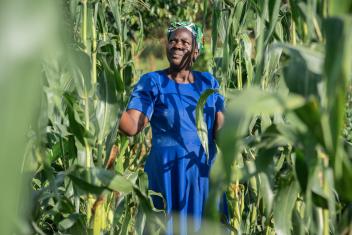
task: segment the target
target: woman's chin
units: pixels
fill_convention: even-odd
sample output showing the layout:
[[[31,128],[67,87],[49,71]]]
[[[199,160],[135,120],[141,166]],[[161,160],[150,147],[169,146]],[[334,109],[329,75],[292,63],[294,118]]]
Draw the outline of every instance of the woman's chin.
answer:
[[[170,58],[169,61],[169,67],[174,70],[182,70],[186,68],[187,67],[186,65],[186,61],[185,61],[182,59],[176,58],[178,59],[174,58]]]
[[[183,66],[181,66],[181,61],[179,61],[171,60],[170,63],[170,68],[179,69]]]

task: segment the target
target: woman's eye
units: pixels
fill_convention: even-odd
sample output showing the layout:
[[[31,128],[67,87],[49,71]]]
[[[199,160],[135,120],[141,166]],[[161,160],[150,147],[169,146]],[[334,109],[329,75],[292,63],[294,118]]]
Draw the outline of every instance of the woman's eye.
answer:
[[[182,40],[170,39],[168,42],[169,45],[175,45],[179,43],[184,47],[190,47],[191,45],[191,43],[185,40]]]

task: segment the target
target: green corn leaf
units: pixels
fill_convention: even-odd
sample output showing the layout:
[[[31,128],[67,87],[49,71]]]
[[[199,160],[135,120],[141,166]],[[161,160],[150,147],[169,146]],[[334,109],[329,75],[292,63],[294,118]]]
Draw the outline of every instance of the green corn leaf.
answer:
[[[281,113],[286,109],[292,109],[301,106],[305,101],[299,96],[289,96],[285,97],[275,93],[269,93],[261,91],[257,88],[253,87],[244,91],[239,95],[238,93],[229,104],[228,108],[229,112],[226,113],[226,120],[221,132],[219,140],[220,147],[223,154],[223,158],[217,158],[214,165],[212,173],[218,175],[214,178],[220,179],[224,179],[225,175],[230,176],[231,164],[240,149],[240,139],[247,134],[247,128],[251,120],[252,116],[260,114],[269,115]],[[236,126],[232,124],[236,122]],[[220,161],[224,161],[221,164]]]
[[[197,132],[200,139],[203,147],[206,154],[207,160],[208,162],[209,157],[208,138],[208,132],[206,123],[204,121],[204,107],[209,96],[216,92],[216,90],[212,89],[207,89],[207,90],[203,92],[198,101],[196,108],[196,120]]]
[[[123,135],[122,134],[119,142],[120,142],[118,157],[117,155],[116,160],[115,171],[119,173],[123,173],[124,169],[124,166],[123,166],[125,158],[125,153],[127,149],[129,143],[129,139],[125,136]]]
[[[328,11],[330,16],[343,15],[343,14],[352,13],[352,2],[349,0],[341,0],[337,1],[329,1],[326,3],[324,4],[328,4]]]
[[[120,230],[119,235],[123,235],[128,234],[128,230],[131,225],[131,218],[132,220],[131,210],[127,209],[126,208],[123,221],[122,226]]]
[[[317,141],[323,146],[325,145],[323,135],[323,129],[321,121],[321,110],[319,110],[318,102],[316,99],[312,98],[303,106],[295,110],[295,112],[300,119],[307,127],[310,131],[310,133],[308,133],[313,135],[316,141]]]
[[[240,28],[241,21],[241,17],[244,12],[244,10],[243,12],[246,2],[247,1],[238,1],[236,4],[235,10],[231,17],[229,19],[231,25],[232,23],[232,35],[230,35],[233,39],[237,35]]]
[[[128,193],[132,191],[133,187],[132,183],[123,176],[121,175],[115,175],[110,181],[108,185],[108,187],[110,190],[117,191],[121,192]]]
[[[211,184],[209,198],[209,203],[207,206],[207,213],[211,216],[216,216],[216,199],[219,195],[219,192],[222,192],[230,182],[232,174],[232,168],[233,162],[239,158],[239,154],[242,149],[243,138],[248,134],[248,128],[253,116],[260,114],[270,115],[282,113],[286,110],[294,109],[303,105],[305,100],[302,97],[293,95],[286,96],[275,93],[271,93],[262,91],[255,86],[240,93],[234,93],[232,99],[227,108],[225,124],[220,133],[219,138],[219,144],[222,154],[216,158],[211,171]]]
[[[352,179],[352,164],[347,155],[343,153],[339,156],[338,157],[339,160],[341,160],[341,166],[337,165],[336,166],[334,170],[335,176],[335,184],[340,198],[345,202],[351,202],[352,200],[352,189],[349,185]]]
[[[351,180],[351,175],[352,163],[343,150],[341,139],[341,134],[344,125],[345,111],[345,101],[348,81],[351,76],[352,52],[352,30],[350,26],[352,22],[351,17],[338,18],[327,18],[323,24],[326,36],[326,53],[324,71],[327,77],[326,84],[326,92],[327,102],[325,103],[328,113],[323,120],[324,134],[327,151],[331,160],[329,163],[333,166],[334,170],[336,188],[341,197],[345,200],[351,200],[352,196],[351,190],[347,186],[347,182]],[[336,40],[338,40],[339,44],[335,44]]]
[[[256,84],[260,84],[263,70],[264,66],[264,52],[266,45],[264,44],[265,34],[264,36],[265,28],[265,19],[266,21],[268,14],[267,9],[268,1],[270,0],[264,0],[257,4],[258,8],[262,9],[260,15],[259,14],[257,15],[256,30],[256,35],[258,35],[256,39],[256,55],[255,62],[256,66],[254,83]]]
[[[132,192],[133,188],[133,184],[122,175],[116,175],[112,172],[102,168],[84,168],[79,166],[75,166],[69,173],[69,176],[77,186],[88,192],[99,194],[106,189],[119,192],[128,193]]]
[[[273,205],[274,218],[274,222],[275,230],[278,235],[290,235],[292,227],[292,215],[293,209],[299,193],[299,188],[296,181],[292,177],[288,179],[281,181],[277,192],[275,198],[275,202]]]
[[[82,51],[75,51],[72,56],[74,58],[69,58],[70,60],[71,67],[71,71],[73,78],[74,83],[78,93],[81,98],[86,98],[92,96],[93,92],[93,87],[91,79],[91,68],[92,64],[89,55]]]
[[[64,96],[64,100],[65,100],[67,105],[67,109],[66,111],[68,115],[69,125],[69,129],[68,129],[79,141],[83,146],[85,144],[84,137],[88,136],[87,132],[84,126],[83,125],[81,120],[77,112],[76,107],[74,102],[76,101],[74,97],[70,94],[65,92]]]
[[[297,208],[297,206],[298,208],[297,203],[293,211],[292,220],[292,225],[293,227],[291,235],[292,234],[303,235],[307,234],[307,231],[305,231],[305,222],[301,217],[301,213],[300,209]]]
[[[324,56],[321,52],[313,50],[299,46],[292,46],[287,44],[283,44],[274,44],[272,48],[275,50],[275,48],[279,47],[284,49],[284,52],[290,56],[290,58],[287,64],[284,68],[284,78],[288,88],[292,92],[303,95],[307,97],[311,95],[318,95],[318,86],[322,79],[322,72]],[[301,75],[297,76],[297,71],[301,71]]]
[[[254,70],[251,58],[252,56],[252,49],[253,47],[250,39],[248,35],[246,34],[242,34],[241,37],[242,42],[243,46],[243,59],[245,62],[247,77],[247,87],[250,87],[252,83]]]
[[[95,110],[95,114],[98,127],[96,128],[98,129],[96,133],[98,143],[103,143],[104,140],[113,127],[116,122],[119,106],[117,102],[118,100],[117,94],[114,89],[114,84],[110,77],[105,76],[105,73],[101,73],[101,75],[98,80],[97,95],[98,99]]]
[[[267,45],[272,34],[273,33],[279,18],[279,14],[281,2],[281,0],[269,0],[268,6],[270,21],[269,19],[270,25],[268,31],[266,34],[265,45]]]
[[[260,180],[260,188],[261,194],[263,198],[263,204],[266,216],[269,217],[271,212],[274,199],[274,195],[269,179],[269,175],[262,173],[259,174]]]
[[[82,215],[78,214],[75,213],[70,215],[69,216],[58,223],[59,229],[61,231],[66,231],[72,227],[78,222],[80,222],[81,216]]]
[[[302,152],[298,149],[296,150],[295,169],[296,175],[300,186],[302,191],[305,192],[306,192],[308,184],[309,174],[308,166],[305,160]]]
[[[328,205],[328,201],[326,197],[320,194],[313,191],[312,192],[312,200],[315,205],[324,209],[329,209]]]
[[[121,70],[123,69],[119,67],[120,68],[115,69],[114,72],[114,78],[115,76],[117,90],[120,92],[123,92],[125,88],[123,80],[123,77],[121,75],[120,69]]]
[[[145,213],[144,213],[140,210],[139,210],[136,216],[136,221],[135,228],[136,234],[143,234],[144,229],[146,225],[146,219],[147,217]]]
[[[326,133],[330,133],[326,137],[326,143],[330,153],[333,157],[335,155],[340,147],[341,149],[341,143],[339,143],[340,135],[342,130],[345,113],[345,101],[347,89],[347,82],[351,75],[352,53],[352,30],[350,26],[352,23],[352,18],[330,18],[325,20],[324,24],[323,24],[326,36],[326,54],[324,67],[324,71],[327,77],[326,84],[327,107],[329,114],[329,123],[324,123],[330,129],[326,129]],[[340,42],[337,45],[336,41]],[[342,164],[338,163],[336,164],[340,165]]]
[[[212,26],[213,28],[217,28],[219,27],[219,23],[221,15],[220,5],[219,4],[217,0],[214,5],[214,8],[218,10],[216,10],[212,11]],[[212,48],[212,54],[214,58],[217,46],[218,37],[218,33],[216,30],[212,30],[212,38],[211,42]]]

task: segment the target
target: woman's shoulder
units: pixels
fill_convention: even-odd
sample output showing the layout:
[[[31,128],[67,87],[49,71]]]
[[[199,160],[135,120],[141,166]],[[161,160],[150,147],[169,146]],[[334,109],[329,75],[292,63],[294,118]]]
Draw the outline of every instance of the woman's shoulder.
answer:
[[[160,83],[160,80],[162,76],[162,71],[158,70],[156,71],[148,72],[141,75],[140,80],[145,80],[143,81],[156,84]]]
[[[191,71],[197,76],[195,77],[200,78],[201,82],[213,88],[218,87],[218,82],[216,78],[209,72],[205,71],[206,72],[195,71]]]
[[[158,72],[157,74],[158,71],[151,71],[153,72],[148,72],[141,75],[140,78],[141,79],[143,79],[148,80],[146,79],[152,80],[156,80],[154,79],[158,76]]]
[[[159,84],[158,80],[159,80],[157,71],[153,71],[155,72],[150,72],[142,74],[139,79],[135,84],[135,87],[137,90],[150,91],[155,94],[157,94],[159,90]]]

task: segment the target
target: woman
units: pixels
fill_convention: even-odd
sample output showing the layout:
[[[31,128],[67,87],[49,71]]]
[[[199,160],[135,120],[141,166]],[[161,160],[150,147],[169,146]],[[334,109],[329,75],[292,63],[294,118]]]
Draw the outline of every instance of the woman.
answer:
[[[215,132],[222,126],[224,117],[222,112],[224,104],[223,97],[217,93],[208,98],[204,110],[204,116],[208,129],[209,155],[210,161],[206,160],[206,156],[197,133],[195,117],[195,109],[200,96],[208,88],[219,89],[218,81],[209,73],[205,72],[192,71],[191,68],[202,48],[202,33],[199,27],[192,23],[186,22],[178,22],[170,25],[168,29],[168,42],[166,48],[167,56],[170,66],[166,69],[144,74],[136,85],[131,95],[127,110],[121,116],[119,127],[120,131],[130,136],[138,134],[149,121],[152,128],[152,147],[149,155],[146,160],[145,171],[148,175],[149,188],[154,191],[162,193],[166,202],[166,211],[168,215],[167,234],[172,234],[174,230],[186,235],[188,231],[199,231],[208,191],[210,166],[214,159],[216,151],[214,140]],[[173,217],[171,213],[177,213],[179,217],[180,227],[173,226]],[[164,209],[164,204],[161,198],[153,198],[156,207]],[[191,218],[193,222],[186,222]]]

